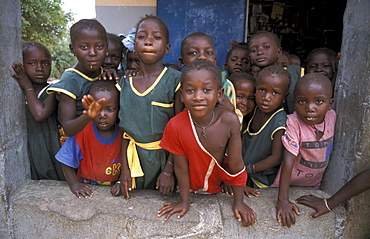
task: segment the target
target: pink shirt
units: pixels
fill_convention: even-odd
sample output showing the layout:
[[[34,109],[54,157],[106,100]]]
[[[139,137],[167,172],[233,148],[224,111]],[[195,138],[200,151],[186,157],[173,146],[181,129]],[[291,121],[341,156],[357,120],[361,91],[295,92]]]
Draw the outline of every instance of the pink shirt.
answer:
[[[317,188],[320,186],[323,174],[328,164],[330,156],[333,150],[333,142],[334,130],[336,119],[336,114],[334,110],[329,110],[326,115],[323,123],[314,126],[319,130],[323,131],[325,130],[324,134],[320,140],[317,140],[315,130],[312,126],[306,124],[298,118],[296,112],[287,116],[287,123],[286,121],[287,128],[284,135],[282,137],[282,142],[284,146],[289,152],[298,157],[294,163],[290,185],[303,186],[311,186]],[[281,167],[274,182],[270,187],[278,187],[280,179]]]

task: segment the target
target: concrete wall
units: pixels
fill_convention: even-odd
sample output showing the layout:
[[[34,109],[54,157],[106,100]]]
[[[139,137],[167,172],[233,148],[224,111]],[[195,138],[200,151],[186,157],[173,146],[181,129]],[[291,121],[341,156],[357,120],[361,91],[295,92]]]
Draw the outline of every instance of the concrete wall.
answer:
[[[117,34],[124,33],[122,34],[127,35],[130,29],[136,26],[136,24],[140,19],[146,15],[156,15],[157,6],[156,5],[156,0],[142,0],[138,1],[132,0],[95,0],[96,15],[96,19],[103,24],[107,31],[107,32]]]
[[[11,67],[12,62],[22,60],[21,55],[21,33],[20,4],[19,0],[8,0],[1,2],[0,15],[0,39],[2,44],[0,58],[0,87],[1,91],[0,100],[0,120],[1,124],[0,129],[0,238],[7,238],[11,233],[11,226],[9,222],[9,207],[12,195],[21,185],[25,184],[30,176],[26,142],[26,126],[24,106],[24,96],[20,88],[10,75],[13,71]]]
[[[342,56],[339,63],[339,69],[335,92],[335,109],[339,117],[336,125],[335,144],[331,162],[325,175],[323,189],[331,194],[337,191],[343,184],[363,170],[370,168],[370,85],[370,17],[369,13],[370,7],[370,1],[366,0],[348,0],[347,7],[344,16],[344,26],[341,52]],[[358,238],[370,238],[370,189],[368,191],[350,200],[346,205],[348,209],[347,215],[348,219],[345,232],[346,238],[353,238],[352,235],[358,235]]]

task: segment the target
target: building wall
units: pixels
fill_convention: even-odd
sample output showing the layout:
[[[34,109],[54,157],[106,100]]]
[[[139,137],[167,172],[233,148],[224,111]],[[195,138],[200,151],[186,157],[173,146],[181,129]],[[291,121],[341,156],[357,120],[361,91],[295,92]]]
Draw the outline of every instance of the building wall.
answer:
[[[141,1],[133,0],[95,0],[96,15],[96,19],[103,24],[107,31],[107,32],[117,34],[117,35],[121,33],[127,35],[130,29],[136,26],[136,24],[140,19],[146,15],[156,15],[157,4],[157,0],[139,0]]]

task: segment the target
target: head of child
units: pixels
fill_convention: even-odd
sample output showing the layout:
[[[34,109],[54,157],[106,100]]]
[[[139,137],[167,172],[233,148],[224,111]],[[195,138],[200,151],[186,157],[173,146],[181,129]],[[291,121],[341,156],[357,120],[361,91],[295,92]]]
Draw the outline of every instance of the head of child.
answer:
[[[193,118],[201,119],[212,115],[215,107],[218,101],[222,100],[223,94],[222,82],[221,73],[220,69],[214,64],[208,61],[195,61],[187,66],[184,70],[181,77],[181,99],[185,106],[190,112]]]
[[[336,69],[336,54],[333,50],[326,48],[316,48],[310,52],[307,58],[306,63],[305,74],[311,73],[315,73],[313,72],[319,73],[329,78],[330,82],[331,80],[332,82],[335,75]]]
[[[249,42],[249,47],[251,64],[257,66],[261,69],[265,67],[273,65],[277,65],[278,59],[280,57],[282,50],[280,40],[276,34],[270,32],[264,31],[259,31],[254,34],[251,38]]]
[[[224,65],[224,69],[228,71],[229,76],[236,72],[249,72],[250,68],[249,51],[247,46],[243,45],[233,45],[231,49],[228,52],[226,58],[226,62]]]
[[[42,44],[38,42],[30,41],[31,42],[26,42],[22,44],[23,65],[26,73],[32,84],[44,85],[47,84],[47,79],[49,78],[51,71],[51,55],[48,49]]]
[[[70,49],[71,53],[77,58],[78,62],[75,66],[75,68],[90,77],[95,77],[100,74],[100,68],[104,63],[107,51],[107,34],[105,29],[97,20],[93,19],[82,19],[71,26],[70,30],[70,36],[71,40]]]
[[[294,54],[290,54],[291,64],[292,65],[296,65],[301,66],[301,61],[299,57],[298,56]]]
[[[288,53],[284,51],[283,51],[281,55],[278,59],[278,66],[282,67],[283,69],[287,69],[288,66],[292,65],[291,59],[289,53]]]
[[[235,89],[236,95],[236,108],[240,110],[244,117],[245,116],[252,112],[255,107],[256,103],[255,102],[255,89],[256,82],[255,78],[251,75],[247,73],[243,72],[237,72],[229,76],[229,80],[233,83]]]
[[[291,81],[291,76],[289,72],[278,66],[270,66],[261,70],[258,74],[256,85],[256,91],[255,98],[257,106],[259,111],[266,114],[273,114],[281,105],[285,100],[286,97],[289,93],[289,88]]]
[[[119,93],[116,87],[114,81],[106,80],[97,80],[92,83],[89,90],[89,94],[93,96],[96,102],[97,101],[103,98],[106,100],[102,102],[102,106],[96,117],[93,120],[93,121],[97,127],[99,133],[102,134],[110,132],[114,132],[118,114],[119,106]]]
[[[165,66],[172,69],[179,71],[180,71],[180,69],[178,65],[166,62],[165,64],[164,62],[164,66]]]
[[[140,67],[140,60],[136,52],[132,51],[128,51],[126,57],[126,63],[127,69],[136,71],[137,72],[139,71]]]
[[[327,111],[331,109],[332,104],[334,103],[334,99],[332,99],[332,89],[330,80],[325,76],[319,73],[310,73],[305,75],[297,81],[294,92],[294,104],[297,115],[302,121],[308,125],[313,125],[322,123],[325,117]]]
[[[108,45],[108,49],[103,66],[104,70],[113,69],[117,70],[121,62],[123,54],[123,45],[119,36],[116,35],[111,33],[107,34]]]
[[[140,60],[144,65],[147,64],[159,63],[162,64],[162,60],[164,56],[170,54],[169,31],[167,25],[160,18],[155,16],[149,15],[142,19],[138,22],[136,27],[135,50]]]
[[[216,59],[214,45],[212,39],[206,34],[202,32],[195,32],[190,34],[184,38],[181,44],[181,48],[179,62],[180,67],[186,66],[195,61],[200,60],[204,60],[209,61],[214,64],[216,64]]]

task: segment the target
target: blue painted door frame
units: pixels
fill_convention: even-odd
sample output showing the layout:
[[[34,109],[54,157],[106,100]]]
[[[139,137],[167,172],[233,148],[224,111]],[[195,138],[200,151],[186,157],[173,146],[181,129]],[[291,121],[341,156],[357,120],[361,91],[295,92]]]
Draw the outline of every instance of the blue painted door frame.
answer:
[[[169,29],[171,46],[170,55],[165,56],[164,62],[166,62],[178,64],[178,59],[180,55],[181,42],[189,33],[200,31],[205,33],[211,37],[214,42],[217,61],[217,65],[222,69],[226,59],[226,55],[230,47],[229,43],[233,40],[240,42],[244,42],[245,30],[246,0],[161,0],[157,0],[157,16],[161,18],[167,25]]]

